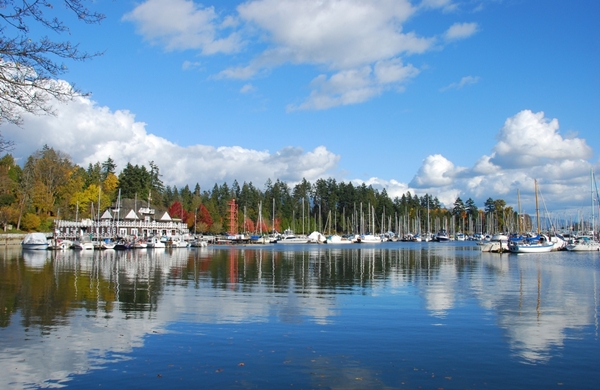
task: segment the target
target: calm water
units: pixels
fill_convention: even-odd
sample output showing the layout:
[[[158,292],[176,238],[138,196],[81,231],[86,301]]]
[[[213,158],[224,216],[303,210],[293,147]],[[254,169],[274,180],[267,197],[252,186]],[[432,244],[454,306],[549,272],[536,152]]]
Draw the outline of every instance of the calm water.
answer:
[[[0,258],[0,388],[47,387],[100,388],[207,388],[254,389],[258,388],[407,389],[597,389],[600,383],[599,299],[600,279],[600,252],[518,255],[481,253],[472,243],[385,243],[380,245],[223,247],[167,250],[107,251],[93,253],[28,251],[2,248]]]

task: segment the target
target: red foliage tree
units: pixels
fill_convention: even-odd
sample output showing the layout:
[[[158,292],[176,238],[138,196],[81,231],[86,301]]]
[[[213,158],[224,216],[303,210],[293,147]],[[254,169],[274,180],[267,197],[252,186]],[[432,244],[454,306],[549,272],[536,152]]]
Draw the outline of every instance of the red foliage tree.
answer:
[[[171,218],[179,218],[183,221],[187,221],[188,213],[184,210],[182,204],[178,201],[176,201],[172,203],[172,204],[167,210]]]
[[[269,229],[266,222],[265,221],[261,221],[261,222],[256,224],[256,229],[257,233],[259,231],[263,233],[268,233],[269,231]]]
[[[279,232],[281,232],[281,220],[279,218],[275,218],[274,223],[274,225],[272,230]]]
[[[198,222],[201,222],[206,224],[209,229],[213,224],[213,220],[207,208],[202,204],[199,206],[198,213]]]
[[[255,232],[255,222],[248,218],[246,218],[244,222],[243,228],[242,231],[247,232]]]

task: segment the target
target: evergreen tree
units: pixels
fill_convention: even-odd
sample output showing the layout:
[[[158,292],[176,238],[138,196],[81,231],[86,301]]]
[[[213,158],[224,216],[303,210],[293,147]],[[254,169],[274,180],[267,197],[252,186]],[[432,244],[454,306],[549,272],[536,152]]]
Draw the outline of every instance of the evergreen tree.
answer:
[[[111,174],[115,174],[116,176],[116,168],[117,166],[113,159],[109,156],[106,161],[102,163],[102,180],[105,180],[108,175]]]

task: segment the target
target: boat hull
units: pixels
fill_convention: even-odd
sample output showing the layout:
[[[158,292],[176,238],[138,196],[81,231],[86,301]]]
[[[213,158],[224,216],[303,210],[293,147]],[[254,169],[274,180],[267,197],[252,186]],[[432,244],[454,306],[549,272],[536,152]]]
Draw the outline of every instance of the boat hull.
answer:
[[[508,248],[510,248],[510,252],[515,253],[547,253],[552,251],[553,247],[553,245],[549,244],[551,245],[512,245]]]

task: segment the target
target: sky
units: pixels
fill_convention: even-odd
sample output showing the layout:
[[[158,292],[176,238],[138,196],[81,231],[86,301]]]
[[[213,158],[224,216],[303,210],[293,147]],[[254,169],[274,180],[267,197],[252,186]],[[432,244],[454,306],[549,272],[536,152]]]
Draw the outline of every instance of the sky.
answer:
[[[592,194],[590,172],[599,170],[600,128],[600,1],[449,0],[298,0],[199,1],[181,0],[97,0],[89,6],[107,16],[99,26],[80,23],[64,9],[53,10],[70,26],[70,35],[52,38],[79,42],[82,50],[104,53],[88,62],[66,62],[69,71],[60,80],[91,94],[66,104],[55,103],[56,116],[26,116],[22,127],[4,123],[0,128],[2,135],[16,143],[12,154],[20,163],[45,144],[70,155],[74,162],[84,167],[113,158],[119,171],[128,163],[148,166],[155,161],[166,185],[211,190],[215,184],[251,182],[262,190],[268,179],[284,181],[292,186],[304,178],[313,183],[319,178],[370,185],[395,197],[409,192],[422,196],[429,193],[451,208],[455,200],[472,198],[481,209],[488,198],[502,199],[517,209],[519,192],[522,211],[535,213],[534,180],[538,182],[543,207],[552,213],[590,214]]]

